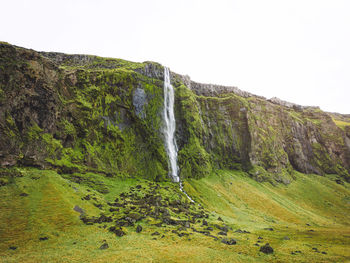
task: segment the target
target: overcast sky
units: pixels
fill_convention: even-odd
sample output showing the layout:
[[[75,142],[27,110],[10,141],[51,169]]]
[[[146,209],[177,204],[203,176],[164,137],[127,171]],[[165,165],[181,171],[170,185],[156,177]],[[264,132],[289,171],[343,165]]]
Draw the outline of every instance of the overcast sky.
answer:
[[[16,45],[41,51],[55,51],[69,53],[81,53],[120,58],[135,61],[156,61],[171,68],[175,72],[189,75],[193,81],[236,86],[246,91],[269,98],[275,96],[288,101],[304,105],[318,105],[324,110],[350,114],[350,0],[214,0],[210,1],[200,0],[65,0],[56,1],[52,0],[1,0],[0,25],[0,40]]]

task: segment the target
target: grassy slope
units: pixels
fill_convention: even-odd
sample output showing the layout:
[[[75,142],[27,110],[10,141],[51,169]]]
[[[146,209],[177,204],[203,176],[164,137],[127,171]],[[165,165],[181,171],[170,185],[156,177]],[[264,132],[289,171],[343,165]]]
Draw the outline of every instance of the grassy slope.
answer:
[[[237,239],[238,245],[228,246],[205,236],[197,234],[190,235],[190,238],[167,234],[162,229],[149,225],[145,220],[141,223],[144,227],[144,232],[136,234],[133,227],[127,228],[127,235],[119,238],[97,225],[89,226],[83,224],[79,219],[79,214],[72,209],[76,205],[81,207],[90,215],[98,215],[100,211],[91,203],[80,199],[87,194],[94,196],[98,202],[103,204],[114,199],[116,195],[137,184],[146,184],[146,181],[135,179],[114,179],[96,175],[111,191],[104,195],[85,185],[70,182],[54,172],[26,169],[22,171],[23,177],[14,178],[10,184],[0,187],[0,262],[122,262],[127,260],[133,262],[287,262],[292,260],[296,262],[343,262],[350,259],[350,253],[347,249],[350,244],[350,184],[338,185],[329,178],[309,175],[297,174],[297,180],[288,186],[279,185],[275,186],[266,183],[260,184],[238,172],[219,171],[214,175],[198,180],[190,180],[184,185],[189,194],[199,201],[211,212],[210,221],[215,222],[216,217],[221,216],[234,230],[239,228],[250,231],[250,234],[241,234],[230,231],[228,235]],[[274,255],[266,255],[259,252],[259,248],[255,244],[259,235],[264,238],[262,244],[268,241],[275,250]],[[150,234],[155,231],[164,232],[165,237],[154,240]],[[104,239],[109,243],[109,249],[105,250],[98,249]],[[314,247],[328,254],[312,252]],[[300,250],[302,254],[290,255],[294,250]],[[43,236],[50,237],[45,241],[38,241]],[[17,250],[9,250],[9,246],[17,246]],[[273,227],[274,231],[263,230],[267,227]],[[28,196],[20,196],[24,191]],[[283,240],[286,235],[291,240]]]

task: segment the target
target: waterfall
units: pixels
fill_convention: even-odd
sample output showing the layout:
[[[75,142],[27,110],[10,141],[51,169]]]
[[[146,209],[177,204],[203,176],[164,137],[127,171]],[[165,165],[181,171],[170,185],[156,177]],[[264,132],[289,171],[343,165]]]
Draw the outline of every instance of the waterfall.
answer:
[[[164,119],[164,130],[163,130],[165,138],[165,146],[168,157],[169,163],[169,174],[173,182],[179,183],[180,190],[186,195],[191,202],[194,202],[191,197],[187,194],[183,188],[182,182],[181,182],[178,174],[177,157],[177,146],[175,138],[176,123],[175,119],[174,110],[174,100],[175,98],[174,93],[174,89],[170,82],[170,75],[168,67],[164,67],[164,113],[163,111]]]
[[[170,75],[168,67],[164,67],[164,113],[163,111],[164,119],[164,130],[163,130],[165,138],[165,146],[168,157],[169,163],[169,174],[173,182],[180,182],[180,179],[178,175],[177,156],[177,147],[175,137],[175,133],[176,125],[174,111],[174,91],[173,87],[170,82]]]

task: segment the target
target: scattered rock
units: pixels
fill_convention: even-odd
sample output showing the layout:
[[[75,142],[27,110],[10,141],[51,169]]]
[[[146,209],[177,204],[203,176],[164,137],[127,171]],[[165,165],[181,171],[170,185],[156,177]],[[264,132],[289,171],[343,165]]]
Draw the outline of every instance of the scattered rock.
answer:
[[[263,237],[259,236],[258,238],[259,240],[263,239]]]
[[[337,184],[344,185],[344,182],[342,180],[338,179],[335,180],[335,181]]]
[[[18,248],[15,246],[10,246],[9,249],[12,250],[16,250]]]
[[[99,249],[104,250],[104,249],[108,249],[109,247],[110,246],[106,243],[105,243],[101,245]]]
[[[227,236],[227,233],[222,231],[217,234],[220,235]]]
[[[111,228],[110,226],[109,231],[112,232],[118,236],[121,237],[125,235],[126,235],[124,231],[120,228],[112,227]]]
[[[260,250],[259,251],[264,253],[267,254],[272,254],[274,252],[273,249],[269,244],[270,243],[266,243],[264,246],[260,247]]]
[[[223,219],[220,217],[218,217],[218,220],[223,222]]]
[[[275,230],[272,228],[264,228],[264,230],[273,231]]]
[[[77,205],[74,205],[76,206],[72,209],[77,212],[78,212],[82,215],[86,214],[85,213],[85,211]]]
[[[234,232],[236,233],[251,233],[248,231],[239,229]]]
[[[208,222],[204,219],[203,218],[202,225],[204,226],[208,226]]]
[[[81,199],[85,200],[90,200],[91,199],[90,195],[87,195]]]
[[[136,233],[140,233],[142,230],[142,226],[138,225],[136,228]]]
[[[46,237],[40,237],[39,240],[41,241],[45,241],[49,239],[49,238],[45,236]]]
[[[321,252],[323,254],[327,254],[327,252],[323,252],[325,251]]]
[[[28,194],[23,192],[23,193],[20,194],[20,196],[24,197],[28,196]]]
[[[234,245],[238,242],[234,239],[227,239],[225,238],[220,241],[223,243],[229,245]]]
[[[151,236],[160,235],[160,233],[156,231],[157,232],[152,233]]]

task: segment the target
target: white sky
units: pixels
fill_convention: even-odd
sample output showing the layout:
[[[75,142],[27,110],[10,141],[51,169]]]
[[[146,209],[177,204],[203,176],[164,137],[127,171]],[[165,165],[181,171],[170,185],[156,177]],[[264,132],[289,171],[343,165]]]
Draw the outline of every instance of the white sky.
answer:
[[[156,61],[168,66],[175,72],[189,75],[194,81],[235,86],[246,91],[269,98],[275,96],[288,101],[304,105],[318,105],[324,110],[350,114],[350,0],[215,0],[209,1],[199,0],[61,0],[0,0],[0,40],[35,50],[87,54],[121,58],[133,61]]]

